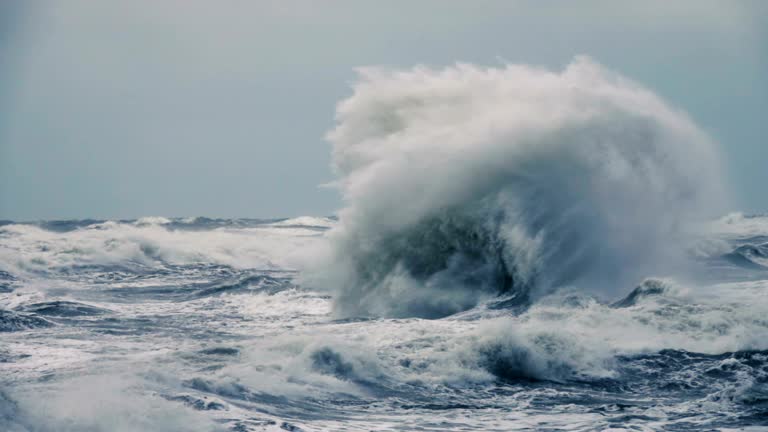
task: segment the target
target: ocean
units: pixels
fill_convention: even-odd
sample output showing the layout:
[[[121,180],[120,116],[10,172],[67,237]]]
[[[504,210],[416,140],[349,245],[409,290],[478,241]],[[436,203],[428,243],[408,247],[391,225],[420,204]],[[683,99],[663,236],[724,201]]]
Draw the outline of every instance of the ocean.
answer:
[[[62,221],[6,224],[0,227],[0,421],[6,431],[97,431],[426,430],[746,430],[768,422],[768,218],[731,215],[713,222],[694,257],[708,283],[649,278],[611,302],[568,289],[541,296],[535,302],[504,304],[509,295],[485,299],[470,309],[438,318],[336,317],[330,293],[307,287],[293,268],[338,222],[331,218],[302,218],[283,220],[243,220],[147,218],[129,221]]]
[[[326,137],[332,146],[332,162],[342,206],[332,217],[310,216],[272,220],[148,217],[132,220],[78,220],[1,223],[0,228],[0,430],[11,432],[268,431],[703,431],[768,430],[768,217],[733,213],[719,146],[684,114],[639,85],[582,57],[558,73],[523,65],[488,68],[464,64],[442,69],[362,69],[351,96],[337,105],[335,126]]]

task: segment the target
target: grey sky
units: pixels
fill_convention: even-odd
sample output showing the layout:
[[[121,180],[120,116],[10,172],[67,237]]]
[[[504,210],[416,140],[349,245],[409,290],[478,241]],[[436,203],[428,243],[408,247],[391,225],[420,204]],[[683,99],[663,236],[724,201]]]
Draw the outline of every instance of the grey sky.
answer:
[[[356,65],[410,66],[420,63],[439,66],[459,61],[493,65],[508,61],[562,68],[576,54],[584,54],[642,83],[687,112],[723,145],[737,210],[768,211],[768,61],[768,2],[754,1],[383,1],[128,1],[33,1],[2,2],[0,17],[0,218],[15,220],[99,217],[176,216],[269,217],[331,213],[341,204],[335,190],[318,187],[331,179],[329,148],[322,136],[333,124],[334,103],[348,94]]]

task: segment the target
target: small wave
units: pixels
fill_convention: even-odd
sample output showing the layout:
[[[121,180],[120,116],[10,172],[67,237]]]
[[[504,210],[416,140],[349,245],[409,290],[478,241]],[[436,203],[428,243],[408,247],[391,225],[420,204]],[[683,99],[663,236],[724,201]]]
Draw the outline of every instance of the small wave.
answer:
[[[8,272],[0,270],[0,293],[5,293],[13,291],[18,280],[15,276]]]
[[[208,348],[200,351],[201,354],[208,355],[231,356],[236,356],[240,353],[239,349],[231,347],[216,347],[212,348]]]
[[[21,313],[4,309],[0,309],[0,332],[10,332],[28,330],[38,328],[50,327],[54,325],[53,323],[43,318],[31,314]]]
[[[768,270],[768,243],[762,244],[746,244],[739,246],[729,253],[723,255],[722,258],[731,263],[739,267],[757,270]]]
[[[176,395],[170,396],[164,396],[165,399],[172,401],[176,401],[184,403],[187,406],[199,411],[207,411],[214,410],[218,411],[223,410],[227,410],[227,406],[223,403],[215,400],[210,400],[206,395],[200,398],[190,395]]]
[[[705,228],[706,232],[730,238],[737,238],[745,239],[757,236],[765,236],[768,231],[768,215],[746,215],[736,211],[707,224]]]
[[[613,303],[613,307],[618,307],[618,308],[635,306],[641,301],[652,296],[658,296],[671,291],[670,286],[663,281],[654,279],[646,280],[640,285],[634,289],[631,293],[621,300]]]
[[[165,225],[170,224],[174,221],[168,218],[157,216],[153,216],[149,217],[144,217],[140,218],[133,223],[137,226]]]
[[[230,277],[220,278],[210,282],[179,283],[161,284],[148,284],[137,286],[110,288],[102,290],[101,293],[112,299],[150,299],[164,301],[188,301],[225,294],[243,292],[273,294],[294,287],[290,276],[272,276],[265,274],[236,274]]]
[[[312,352],[310,356],[313,369],[321,373],[328,374],[345,379],[351,377],[354,371],[354,366],[349,362],[345,361],[339,353],[328,347],[324,347]]]
[[[58,317],[69,317],[90,316],[106,314],[113,312],[107,309],[77,302],[57,300],[23,305],[17,308],[17,310],[28,313],[33,313],[39,315]]]
[[[274,227],[306,227],[322,229],[327,229],[333,227],[336,222],[333,218],[327,217],[317,217],[303,216],[302,217],[292,218],[268,224]]]
[[[52,274],[86,266],[110,266],[128,268],[144,267],[161,268],[166,265],[205,264],[217,264],[240,268],[274,269],[295,267],[295,254],[305,246],[317,241],[323,233],[318,230],[307,230],[306,236],[297,236],[289,230],[272,229],[262,223],[242,225],[232,220],[203,227],[199,226],[188,229],[178,229],[172,220],[153,220],[129,222],[109,221],[95,223],[80,221],[75,228],[68,222],[66,228],[48,230],[45,225],[13,224],[0,227],[0,271],[19,276]]]
[[[273,277],[266,275],[260,274],[258,275],[252,275],[233,281],[219,282],[200,288],[195,289],[192,295],[195,297],[206,297],[225,293],[242,291],[255,292],[259,292],[269,294],[273,294],[293,287],[292,282],[290,278],[283,278]]]

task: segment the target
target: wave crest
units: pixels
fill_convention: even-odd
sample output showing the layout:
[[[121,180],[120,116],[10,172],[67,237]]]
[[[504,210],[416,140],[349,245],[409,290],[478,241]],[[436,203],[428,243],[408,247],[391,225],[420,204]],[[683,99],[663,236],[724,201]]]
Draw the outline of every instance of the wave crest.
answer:
[[[676,261],[677,255],[669,246],[680,236],[680,223],[711,216],[721,208],[723,194],[718,156],[714,143],[683,114],[674,110],[649,91],[585,58],[578,58],[560,73],[519,65],[488,69],[462,63],[439,71],[423,67],[402,71],[363,69],[353,95],[337,106],[337,127],[328,134],[345,204],[338,225],[329,234],[331,246],[330,260],[318,266],[317,283],[337,288],[336,313],[342,316],[366,315],[439,317],[472,307],[483,299],[503,293],[532,298],[567,284],[605,290],[640,281],[644,276]]]

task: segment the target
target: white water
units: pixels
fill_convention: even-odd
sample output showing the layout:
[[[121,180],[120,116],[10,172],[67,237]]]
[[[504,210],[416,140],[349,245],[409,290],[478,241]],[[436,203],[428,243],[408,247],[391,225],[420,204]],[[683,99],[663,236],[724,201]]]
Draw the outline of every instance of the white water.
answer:
[[[652,430],[663,430],[681,421],[712,425],[724,413],[737,419],[744,401],[761,400],[763,376],[736,359],[714,359],[661,373],[651,365],[622,358],[669,349],[710,354],[768,349],[768,283],[753,270],[745,270],[741,280],[696,285],[673,280],[649,282],[619,308],[601,303],[571,287],[542,297],[523,312],[479,307],[442,319],[333,320],[333,300],[323,293],[287,285],[274,292],[264,291],[261,280],[217,294],[176,297],[209,280],[226,287],[232,277],[226,267],[199,268],[197,260],[180,262],[176,254],[159,254],[133,269],[134,252],[124,255],[125,270],[108,270],[118,259],[95,247],[119,240],[151,239],[156,250],[177,251],[194,244],[198,260],[218,260],[224,245],[247,244],[269,249],[267,262],[283,263],[326,242],[325,233],[311,227],[334,222],[301,220],[301,224],[288,222],[238,228],[171,229],[172,224],[118,223],[97,224],[57,233],[29,225],[0,226],[3,255],[16,257],[5,270],[26,269],[10,293],[0,293],[2,307],[28,314],[24,308],[44,301],[65,300],[108,310],[107,314],[69,318],[47,317],[56,325],[2,334],[3,393],[14,402],[0,404],[0,421],[9,431],[192,431],[247,430],[278,430],[284,421],[307,430],[370,430],[421,427],[427,430],[474,428],[505,430],[545,427],[586,429],[616,426],[610,416],[588,410],[621,400],[633,406],[630,419],[615,421]],[[661,384],[692,386],[691,395],[675,399],[654,389],[638,394],[568,384],[606,379],[634,383],[628,370],[650,375]],[[727,226],[731,232],[713,231],[698,234],[705,238],[728,239],[762,221],[732,215],[708,226]],[[735,377],[700,381],[719,369],[736,372]],[[225,408],[195,410],[182,400],[192,400]],[[513,384],[518,379],[548,380],[540,385]],[[79,265],[99,262],[109,264],[92,271]],[[253,264],[262,268],[264,256],[256,253]],[[571,398],[592,401],[582,409]],[[535,407],[542,400],[549,401],[546,410]],[[499,387],[499,377],[513,382]]]
[[[486,68],[463,64],[440,70],[419,67],[409,70],[362,69],[352,96],[338,104],[336,128],[328,134],[345,203],[338,226],[328,235],[333,243],[329,258],[314,275],[316,285],[330,287],[335,293],[338,316],[442,316],[470,308],[483,299],[503,291],[536,297],[563,285],[576,285],[582,290],[614,295],[650,276],[678,272],[686,265],[680,253],[687,239],[679,228],[721,213],[725,200],[716,145],[683,113],[673,109],[649,91],[585,58],[578,58],[560,73],[520,65]]]

